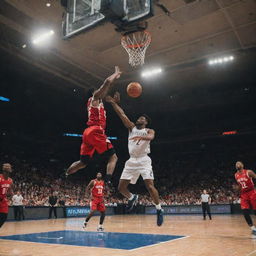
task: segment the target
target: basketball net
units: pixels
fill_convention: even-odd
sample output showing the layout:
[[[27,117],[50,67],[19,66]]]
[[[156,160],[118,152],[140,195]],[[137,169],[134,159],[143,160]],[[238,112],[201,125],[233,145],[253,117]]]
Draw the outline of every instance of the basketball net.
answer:
[[[151,36],[149,32],[147,31],[139,31],[125,35],[121,38],[121,44],[123,47],[127,52],[129,56],[129,64],[133,67],[139,66],[144,64],[145,56],[146,51],[151,42]]]

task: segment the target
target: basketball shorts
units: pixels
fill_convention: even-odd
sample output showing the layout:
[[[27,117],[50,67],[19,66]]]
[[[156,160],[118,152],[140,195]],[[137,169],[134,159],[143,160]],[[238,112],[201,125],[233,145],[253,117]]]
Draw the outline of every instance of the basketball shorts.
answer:
[[[241,201],[241,209],[251,209],[256,210],[256,190],[252,190],[250,191],[241,193],[240,197]]]
[[[89,156],[91,159],[96,150],[97,154],[102,154],[113,148],[113,146],[106,136],[104,129],[103,129],[99,126],[91,126],[84,130],[81,147],[80,151],[80,155],[83,156]]]
[[[90,204],[90,207],[92,211],[97,211],[104,212],[106,208],[105,207],[104,200],[101,198],[96,198],[92,199],[92,200]]]
[[[120,178],[121,179],[126,180],[130,180],[131,185],[132,184],[136,184],[137,181],[140,175],[142,176],[143,180],[149,179],[154,180],[154,177],[152,167],[152,162],[150,157],[146,155],[142,157],[136,158],[131,157],[130,159],[126,161],[124,169]]]

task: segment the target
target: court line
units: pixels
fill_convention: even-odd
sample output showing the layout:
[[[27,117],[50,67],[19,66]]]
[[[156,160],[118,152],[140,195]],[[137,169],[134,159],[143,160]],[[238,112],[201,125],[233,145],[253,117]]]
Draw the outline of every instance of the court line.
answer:
[[[249,256],[253,254],[254,253],[256,253],[256,250],[253,251],[246,255],[247,256]]]
[[[179,240],[191,237],[189,236],[183,236],[185,237],[178,238],[163,242],[160,242],[155,244],[139,247],[134,249],[130,249],[129,251],[133,251],[146,248],[149,247],[158,246],[156,245],[164,244],[169,242],[173,242]]]

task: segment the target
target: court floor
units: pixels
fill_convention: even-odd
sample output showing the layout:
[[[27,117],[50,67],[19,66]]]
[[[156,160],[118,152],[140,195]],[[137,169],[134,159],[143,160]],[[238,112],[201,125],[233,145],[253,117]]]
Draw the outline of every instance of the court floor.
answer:
[[[0,256],[18,255],[23,256],[77,255],[96,256],[100,255],[109,256],[152,256],[251,256],[256,256],[256,239],[251,234],[244,221],[242,216],[220,215],[214,216],[212,221],[209,220],[203,221],[201,216],[196,215],[192,216],[165,216],[165,224],[161,227],[157,227],[155,223],[155,216],[143,215],[117,216],[106,216],[104,233],[95,232],[97,227],[98,217],[94,217],[89,224],[87,231],[83,231],[81,227],[83,219],[77,218],[50,220],[44,220],[17,222],[7,222],[0,231]]]

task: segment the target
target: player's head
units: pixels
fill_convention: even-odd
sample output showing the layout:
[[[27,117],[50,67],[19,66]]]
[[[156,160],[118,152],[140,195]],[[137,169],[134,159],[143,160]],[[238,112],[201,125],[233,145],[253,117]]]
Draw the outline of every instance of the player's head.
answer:
[[[98,172],[96,176],[97,180],[101,180],[102,178],[102,173]]]
[[[20,191],[17,191],[17,195],[19,196],[21,194]]]
[[[12,167],[10,163],[4,163],[2,166],[2,171],[4,176],[9,177],[9,176],[12,171]]]
[[[205,188],[203,191],[204,194],[207,194],[207,192]]]
[[[237,171],[243,170],[244,166],[242,162],[241,161],[237,161],[235,165],[237,170],[239,170]]]
[[[149,116],[145,114],[142,115],[138,118],[136,122],[136,126],[142,127],[146,127],[151,124],[151,120]]]

